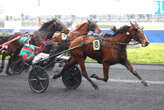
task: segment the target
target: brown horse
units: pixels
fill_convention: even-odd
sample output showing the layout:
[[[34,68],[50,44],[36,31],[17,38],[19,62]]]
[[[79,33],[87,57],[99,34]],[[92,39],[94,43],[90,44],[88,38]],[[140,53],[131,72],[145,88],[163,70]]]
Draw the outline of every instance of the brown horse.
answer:
[[[87,35],[89,31],[96,32],[97,33],[101,33],[101,30],[99,26],[98,28],[98,24],[97,26],[96,22],[89,20],[88,21],[83,23],[76,26],[75,30],[71,31],[68,35],[68,36],[67,40],[71,41],[77,37],[83,35]]]
[[[60,44],[67,42],[69,42],[78,37],[79,36],[83,35],[87,35],[89,31],[96,32],[97,33],[101,33],[101,30],[96,23],[97,22],[94,22],[90,20],[88,20],[88,21],[77,25],[76,27],[73,31],[69,32],[69,33],[66,39],[63,40],[62,37],[62,33],[60,32],[53,33],[55,34],[53,35],[52,39],[54,42],[58,42]]]
[[[99,41],[100,39],[101,49],[99,50],[94,50],[92,41],[96,39],[95,37],[91,36],[92,37],[87,37],[81,36],[72,41],[69,48],[74,48],[72,47],[78,46],[78,48],[76,48],[70,51],[72,58],[68,63],[66,63],[63,69],[63,71],[70,67],[71,66],[77,63],[79,64],[82,72],[82,74],[92,85],[95,89],[98,89],[98,86],[90,79],[92,78],[96,78],[94,79],[101,80],[107,82],[108,80],[108,76],[109,66],[115,64],[119,63],[123,65],[135,76],[145,85],[143,86],[147,86],[147,82],[142,79],[139,75],[133,68],[129,61],[128,62],[126,48],[128,44],[132,39],[137,41],[142,44],[142,46],[146,47],[149,43],[145,36],[143,31],[138,25],[135,21],[135,23],[130,22],[131,26],[124,26],[117,30],[113,37],[105,37],[101,39],[98,38]],[[91,75],[91,78],[89,78],[86,70],[85,64],[85,60],[87,56],[96,60],[102,64],[103,64],[103,71],[104,77],[100,77],[95,74]],[[58,77],[59,75],[58,76],[54,76],[54,79]]]
[[[52,20],[47,22],[42,25],[40,29],[36,31],[31,35],[31,39],[30,43],[35,45],[38,46],[42,45],[44,42],[42,41],[45,41],[49,39],[51,39],[52,35],[57,31],[64,32],[62,33],[68,34],[69,30],[62,22],[57,19],[52,19]],[[18,55],[22,47],[18,41],[17,39],[16,41],[15,41],[8,45],[8,48],[3,52],[2,57],[2,65],[0,67],[0,71],[2,71],[4,67],[5,59],[6,56],[10,56],[9,62],[8,62],[6,70],[6,73],[10,75],[11,73],[9,71],[10,65],[14,64],[18,64],[16,63],[20,61],[18,60],[17,60],[19,56],[20,55]],[[22,36],[25,34],[23,33],[16,33],[12,35],[11,35],[8,40],[9,42],[12,38],[13,39],[18,36]]]

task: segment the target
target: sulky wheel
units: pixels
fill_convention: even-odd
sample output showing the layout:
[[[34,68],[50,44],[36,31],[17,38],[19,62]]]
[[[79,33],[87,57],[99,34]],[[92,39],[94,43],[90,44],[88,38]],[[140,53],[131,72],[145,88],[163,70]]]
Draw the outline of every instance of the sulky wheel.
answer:
[[[47,73],[42,67],[38,66],[33,66],[32,69],[29,74],[28,79],[29,85],[32,91],[38,93],[42,93],[46,90],[47,90],[49,83],[49,77]]]
[[[75,89],[79,87],[81,83],[82,78],[81,73],[78,67],[76,66],[78,65],[75,65],[66,70],[62,73],[62,79],[65,86],[69,89]]]

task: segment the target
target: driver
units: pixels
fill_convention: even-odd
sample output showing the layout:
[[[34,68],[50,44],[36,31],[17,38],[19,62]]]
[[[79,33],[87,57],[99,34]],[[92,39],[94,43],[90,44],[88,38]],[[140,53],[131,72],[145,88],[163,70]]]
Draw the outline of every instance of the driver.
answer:
[[[23,37],[19,39],[19,41],[22,45],[23,43],[23,46],[19,54],[19,57],[20,55],[22,59],[25,63],[32,64],[32,62],[36,62],[37,59],[37,61],[40,60],[41,58],[48,57],[49,57],[49,54],[43,53],[42,52],[44,51],[45,47],[41,45],[42,46],[38,47],[29,43],[30,39],[30,37]],[[39,59],[37,56],[36,58],[36,54],[38,57],[39,52],[41,55],[39,55]]]

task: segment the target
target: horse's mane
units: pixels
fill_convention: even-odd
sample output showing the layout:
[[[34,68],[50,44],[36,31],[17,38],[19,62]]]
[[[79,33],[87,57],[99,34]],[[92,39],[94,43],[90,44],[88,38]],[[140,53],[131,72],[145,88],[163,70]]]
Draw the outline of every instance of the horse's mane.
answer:
[[[122,34],[123,33],[128,31],[126,30],[128,30],[130,26],[126,25],[123,26],[116,30],[116,32],[112,35],[114,36],[118,34]]]
[[[47,22],[43,24],[39,30],[39,31],[44,30],[51,24],[55,21],[56,21],[56,19],[52,19],[52,20]]]
[[[60,22],[55,18],[51,20],[47,22],[46,22],[43,24],[42,25],[39,29],[40,30],[38,30],[34,32],[36,36],[39,36],[42,38],[40,39],[47,39],[48,36],[52,36],[54,32],[53,32],[52,28],[56,28],[52,25],[55,25],[55,21],[56,23]],[[39,37],[37,37],[37,38],[38,38]]]
[[[78,25],[77,25],[75,30],[78,31],[88,22],[83,22],[85,23],[82,23]]]

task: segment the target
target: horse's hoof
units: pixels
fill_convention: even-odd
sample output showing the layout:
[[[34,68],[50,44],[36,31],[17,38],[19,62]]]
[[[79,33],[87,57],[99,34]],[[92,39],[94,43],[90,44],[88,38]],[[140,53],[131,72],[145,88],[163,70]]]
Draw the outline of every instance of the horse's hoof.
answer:
[[[95,90],[99,90],[99,87],[97,86],[93,88],[95,88]]]
[[[51,78],[53,79],[57,79],[62,76],[62,74],[58,74],[56,75],[55,75]]]
[[[93,86],[95,90],[99,90],[99,87],[97,85],[93,85]]]
[[[143,80],[140,82],[146,87],[148,87],[148,83]]]
[[[96,78],[96,74],[93,74],[89,77],[93,78]]]

